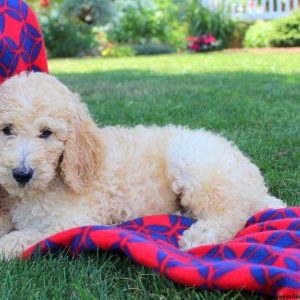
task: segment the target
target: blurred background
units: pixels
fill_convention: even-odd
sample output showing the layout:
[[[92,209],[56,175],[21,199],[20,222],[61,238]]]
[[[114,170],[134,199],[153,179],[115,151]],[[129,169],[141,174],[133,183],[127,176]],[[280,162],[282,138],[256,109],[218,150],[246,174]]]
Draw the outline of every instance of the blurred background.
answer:
[[[189,52],[204,52],[229,48],[286,47],[300,46],[300,12],[298,8],[300,4],[300,0],[196,0],[35,0],[26,1],[36,10],[43,32],[49,57],[74,57],[87,56],[121,57],[139,55],[147,55]]]

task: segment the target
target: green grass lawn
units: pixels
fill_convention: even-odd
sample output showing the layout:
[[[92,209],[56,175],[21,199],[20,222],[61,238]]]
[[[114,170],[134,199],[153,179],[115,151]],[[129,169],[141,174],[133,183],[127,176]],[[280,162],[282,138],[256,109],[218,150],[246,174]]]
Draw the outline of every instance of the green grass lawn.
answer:
[[[228,54],[218,53],[205,55],[181,55],[116,59],[75,59],[50,61],[50,72],[56,75],[74,91],[79,92],[87,103],[95,119],[101,126],[119,124],[130,126],[137,124],[156,124],[163,125],[171,123],[189,126],[193,128],[204,127],[220,133],[232,140],[259,166],[273,194],[285,200],[291,205],[300,205],[300,54]],[[152,271],[131,262],[119,253],[106,253],[70,260],[63,256],[44,258],[29,262],[0,262],[0,299],[7,299],[188,299],[241,299],[256,299],[257,295],[237,292],[201,292],[195,289],[177,285],[161,277]]]

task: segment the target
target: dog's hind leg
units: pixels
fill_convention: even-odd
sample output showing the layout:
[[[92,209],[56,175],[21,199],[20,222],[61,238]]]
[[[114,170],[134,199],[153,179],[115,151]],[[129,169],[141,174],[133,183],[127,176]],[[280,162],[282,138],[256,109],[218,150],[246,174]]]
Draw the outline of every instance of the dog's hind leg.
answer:
[[[168,157],[168,174],[171,188],[180,200],[180,204],[186,211],[186,215],[198,220],[190,229],[185,232],[180,242],[181,248],[186,249],[200,245],[224,242],[233,238],[238,231],[242,228],[249,217],[254,213],[266,208],[276,208],[285,206],[281,200],[268,201],[267,189],[258,168],[253,164],[234,146],[223,138],[208,136],[207,140],[199,142],[195,133],[194,135],[184,136],[181,143],[177,142],[170,147]]]
[[[215,213],[201,218],[200,213],[198,216],[191,214],[199,220],[191,226],[187,231],[185,231],[179,243],[182,250],[186,250],[201,245],[225,242],[233,238],[243,227],[248,219],[252,214],[247,209],[243,210],[243,205],[240,209],[230,208],[230,206],[226,209],[224,206],[223,210],[216,210]],[[261,200],[260,204],[254,212],[269,208],[282,208],[287,206],[281,200],[271,196],[267,195]]]

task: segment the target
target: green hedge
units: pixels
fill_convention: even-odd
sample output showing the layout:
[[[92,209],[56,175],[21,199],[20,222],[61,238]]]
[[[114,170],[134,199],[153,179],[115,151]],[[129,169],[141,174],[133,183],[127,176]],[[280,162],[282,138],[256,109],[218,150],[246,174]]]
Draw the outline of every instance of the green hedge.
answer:
[[[244,46],[249,47],[266,47],[270,46],[277,47],[291,47],[300,46],[300,9],[298,11],[287,17],[282,18],[272,21],[258,21],[247,30],[244,41]]]
[[[53,9],[40,14],[40,22],[44,38],[48,56],[51,57],[74,57],[92,54],[97,47],[97,42],[92,27],[73,18],[68,18]]]
[[[270,40],[271,45],[277,47],[291,47],[300,46],[300,10],[297,11],[297,12],[288,17],[287,17],[274,21],[274,25],[273,29],[274,29],[271,35]]]
[[[271,35],[273,31],[273,24],[272,22],[264,21],[257,21],[251,26],[250,26],[245,35],[244,41],[243,43],[245,47],[253,48],[254,47],[267,47],[271,45],[270,42]]]

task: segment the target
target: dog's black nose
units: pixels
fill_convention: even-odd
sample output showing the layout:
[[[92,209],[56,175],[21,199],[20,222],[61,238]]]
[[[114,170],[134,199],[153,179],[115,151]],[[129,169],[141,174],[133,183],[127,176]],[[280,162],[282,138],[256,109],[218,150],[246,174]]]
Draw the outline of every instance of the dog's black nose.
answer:
[[[33,169],[29,167],[23,166],[21,167],[15,168],[12,173],[14,178],[17,182],[21,184],[25,184],[29,182],[33,175]]]

